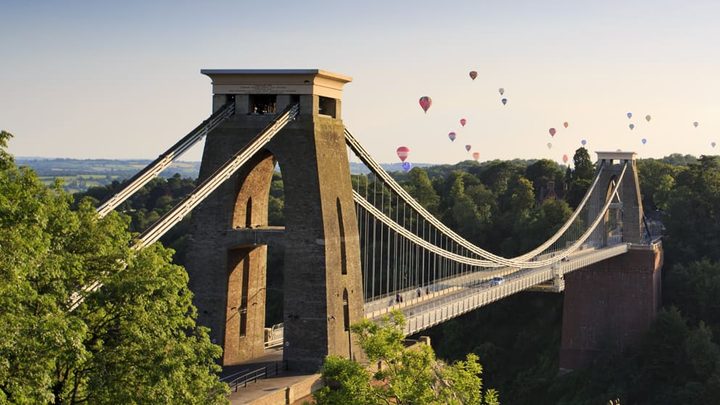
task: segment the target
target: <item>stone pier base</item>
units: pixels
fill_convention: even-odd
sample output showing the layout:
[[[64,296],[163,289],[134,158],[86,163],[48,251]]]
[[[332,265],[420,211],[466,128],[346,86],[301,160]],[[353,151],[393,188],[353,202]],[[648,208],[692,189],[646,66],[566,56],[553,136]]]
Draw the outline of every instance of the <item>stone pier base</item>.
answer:
[[[567,370],[583,368],[589,366],[597,355],[603,352],[617,352],[638,341],[654,319],[661,301],[661,271],[663,263],[663,252],[661,243],[649,246],[633,246],[626,254],[609,259],[565,275],[565,290],[560,358],[560,368]]]

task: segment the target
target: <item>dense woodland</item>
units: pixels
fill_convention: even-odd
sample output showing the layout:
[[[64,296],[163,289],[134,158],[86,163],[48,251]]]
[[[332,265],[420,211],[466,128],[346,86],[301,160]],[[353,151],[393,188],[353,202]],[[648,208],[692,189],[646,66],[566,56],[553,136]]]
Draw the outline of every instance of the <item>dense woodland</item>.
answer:
[[[656,322],[641,344],[622,353],[601,358],[589,369],[558,376],[558,353],[563,300],[562,294],[522,293],[432,329],[428,333],[439,356],[451,361],[462,359],[468,353],[477,353],[483,366],[486,386],[499,389],[501,402],[511,404],[594,404],[618,397],[625,404],[720,403],[720,309],[713,299],[720,291],[720,160],[716,157],[696,157],[676,154],[662,159],[643,159],[638,162],[645,212],[662,219],[666,229],[663,242],[666,254],[663,281],[663,308]],[[511,256],[530,249],[551,235],[571,213],[590,185],[595,169],[586,150],[581,147],[574,155],[573,170],[549,160],[472,162],[412,169],[409,173],[395,172],[396,179],[423,205],[466,238],[496,253]],[[165,212],[194,186],[194,181],[176,176],[169,179],[158,179],[120,208],[132,218],[131,228],[139,232]],[[268,325],[282,320],[282,251],[276,249],[270,253],[269,276]],[[283,225],[282,176],[276,172],[271,189],[270,224]],[[182,263],[187,220],[164,238],[164,242],[177,250],[176,261]],[[121,186],[115,182],[111,187],[90,189],[87,194],[101,201]]]
[[[662,219],[666,229],[663,242],[666,256],[663,278],[663,307],[655,323],[640,344],[624,352],[600,357],[591,368],[558,375],[558,355],[563,298],[562,294],[527,293],[519,294],[432,329],[428,332],[439,357],[450,361],[463,360],[468,353],[475,353],[483,366],[484,385],[500,391],[500,402],[508,404],[600,404],[614,398],[630,404],[720,403],[720,308],[714,299],[720,292],[720,161],[717,157],[672,155],[662,159],[644,159],[639,161],[641,189],[646,212]],[[549,160],[523,161],[462,162],[457,164],[414,169],[408,173],[395,172],[396,179],[426,208],[467,239],[498,254],[512,256],[531,249],[551,235],[571,214],[589,186],[595,170],[586,149],[580,148],[575,152],[573,170]],[[195,180],[178,176],[156,179],[117,210],[129,216],[131,231],[140,232],[166,212],[194,187]],[[282,318],[282,250],[272,249],[269,257],[267,324],[278,323]],[[174,261],[182,265],[186,249],[185,240],[190,222],[186,219],[162,239],[164,245],[176,250]],[[270,200],[270,225],[283,225],[282,175],[277,172],[273,177]],[[96,204],[121,188],[116,180],[109,186],[92,188],[85,193],[75,195],[74,206],[83,207],[81,201],[89,199]]]

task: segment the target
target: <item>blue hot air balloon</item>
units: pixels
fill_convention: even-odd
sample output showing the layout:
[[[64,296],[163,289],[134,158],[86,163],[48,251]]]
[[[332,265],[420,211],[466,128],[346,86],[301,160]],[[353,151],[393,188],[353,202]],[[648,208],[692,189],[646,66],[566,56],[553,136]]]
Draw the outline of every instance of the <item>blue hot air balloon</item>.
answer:
[[[402,163],[402,167],[405,172],[409,172],[412,168],[412,166],[411,162],[406,161]]]
[[[587,140],[583,139],[581,141],[582,146],[585,146],[587,144]]]
[[[647,139],[645,138],[644,138],[641,140],[642,144],[646,144],[647,143]]]

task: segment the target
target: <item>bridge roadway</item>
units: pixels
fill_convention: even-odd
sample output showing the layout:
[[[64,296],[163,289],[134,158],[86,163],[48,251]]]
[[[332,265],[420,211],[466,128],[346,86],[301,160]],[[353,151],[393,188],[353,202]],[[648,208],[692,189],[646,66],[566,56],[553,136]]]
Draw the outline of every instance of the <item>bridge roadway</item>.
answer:
[[[556,275],[560,276],[573,271],[627,252],[630,247],[628,243],[620,243],[609,247],[599,248],[585,246],[569,256],[569,260],[534,269],[501,268],[476,272],[440,281],[427,286],[429,293],[420,290],[420,297],[416,289],[401,292],[403,303],[396,303],[393,297],[389,296],[366,303],[365,310],[367,319],[378,319],[392,310],[399,309],[404,313],[407,322],[405,331],[406,335],[411,335],[508,296],[554,279]],[[501,284],[495,285],[489,281],[497,276],[504,277]],[[394,300],[391,306],[389,300]]]

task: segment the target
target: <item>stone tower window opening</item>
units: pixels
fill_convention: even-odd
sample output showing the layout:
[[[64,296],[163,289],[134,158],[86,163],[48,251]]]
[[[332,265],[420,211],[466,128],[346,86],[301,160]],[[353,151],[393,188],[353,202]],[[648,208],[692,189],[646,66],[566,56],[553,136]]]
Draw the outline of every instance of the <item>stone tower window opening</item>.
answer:
[[[336,119],[336,110],[337,100],[329,97],[319,96],[319,105],[318,114],[323,115],[329,116]]]
[[[277,99],[277,95],[259,94],[249,95],[249,106],[248,110],[250,115],[257,115],[274,114],[276,113]]]

